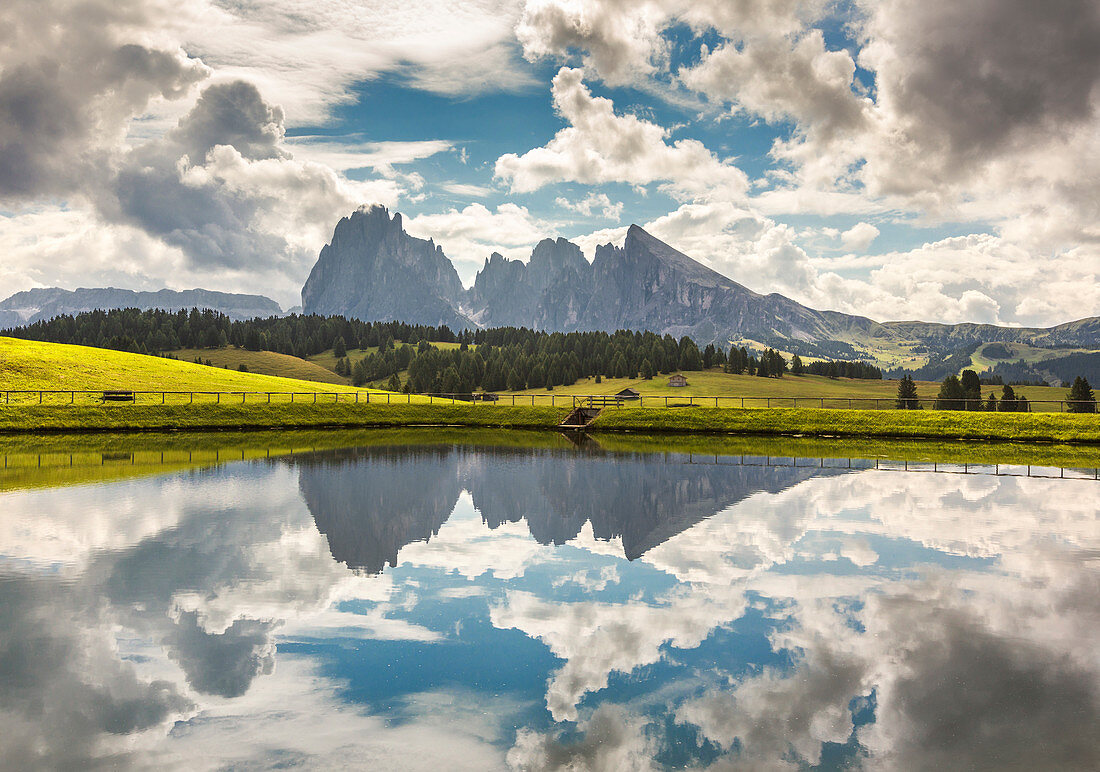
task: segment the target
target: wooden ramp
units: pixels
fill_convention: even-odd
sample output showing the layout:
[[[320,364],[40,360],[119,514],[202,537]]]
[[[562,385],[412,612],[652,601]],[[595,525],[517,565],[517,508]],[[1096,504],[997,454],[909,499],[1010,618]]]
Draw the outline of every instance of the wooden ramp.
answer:
[[[567,417],[559,424],[558,429],[583,429],[601,412],[601,408],[589,407],[577,407],[569,413]]]

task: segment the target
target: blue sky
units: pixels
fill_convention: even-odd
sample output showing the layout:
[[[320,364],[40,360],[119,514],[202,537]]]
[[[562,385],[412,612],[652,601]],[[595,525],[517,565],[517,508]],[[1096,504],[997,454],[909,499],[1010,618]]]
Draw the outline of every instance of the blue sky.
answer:
[[[1100,188],[1100,11],[1090,0],[1069,0],[1043,9],[1026,0],[961,5],[947,0],[749,0],[736,4],[718,0],[432,0],[292,3],[288,0],[135,1],[140,13],[128,14],[105,0],[87,0],[99,13],[67,14],[60,0],[15,0],[0,12],[15,41],[0,52],[0,172],[0,283],[12,292],[34,286],[204,287],[264,293],[289,307],[337,220],[362,204],[380,203],[403,213],[410,233],[440,242],[467,284],[491,251],[522,260],[545,235],[573,238],[590,258],[599,243],[619,242],[631,222],[758,292],[780,292],[810,305],[883,318],[1046,325],[1100,313]]]

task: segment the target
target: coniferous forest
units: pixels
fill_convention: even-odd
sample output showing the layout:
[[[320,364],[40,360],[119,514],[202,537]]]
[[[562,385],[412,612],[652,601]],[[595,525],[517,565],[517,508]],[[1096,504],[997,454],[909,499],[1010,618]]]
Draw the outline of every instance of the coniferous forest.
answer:
[[[881,378],[881,371],[863,362],[814,362],[804,366],[796,355],[790,362],[770,347],[757,355],[733,346],[728,352],[709,344],[700,350],[694,340],[634,331],[551,333],[511,327],[456,332],[445,326],[435,327],[392,322],[366,322],[337,316],[297,315],[237,321],[210,310],[177,311],[122,309],[65,316],[2,332],[13,337],[153,354],[178,350],[232,345],[255,351],[272,351],[304,358],[332,350],[338,359],[337,370],[358,385],[387,380],[390,386],[420,393],[468,393],[477,390],[496,391],[571,385],[583,377],[650,377],[676,371],[696,371],[720,366],[727,372],[773,377],[806,372],[841,377]],[[355,349],[370,351],[357,359],[347,353]],[[407,370],[404,383],[395,377]]]

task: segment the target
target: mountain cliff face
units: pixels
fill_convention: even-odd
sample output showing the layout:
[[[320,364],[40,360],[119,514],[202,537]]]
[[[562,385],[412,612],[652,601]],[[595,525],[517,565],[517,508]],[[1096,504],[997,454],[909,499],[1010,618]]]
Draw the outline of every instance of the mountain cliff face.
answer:
[[[324,247],[302,290],[303,308],[305,314],[340,315],[370,321],[399,321],[432,325],[445,324],[457,329],[472,326],[469,320],[455,310],[465,293],[453,264],[432,241],[411,237],[404,230],[400,213],[390,214],[383,206],[361,208],[337,224],[331,242]]]
[[[463,327],[521,326],[550,331],[568,331],[630,329],[692,337],[699,345],[749,339],[780,346],[799,344],[805,353],[876,358],[876,351],[905,349],[946,352],[978,342],[1016,341],[1045,346],[1100,346],[1100,319],[1087,319],[1047,329],[1007,328],[973,324],[943,325],[918,322],[880,323],[865,317],[812,309],[778,294],[761,295],[681,253],[633,224],[621,247],[609,244],[598,247],[590,264],[576,245],[562,238],[544,240],[535,247],[528,262],[514,261],[494,253],[485,263],[469,291],[464,290],[453,267],[438,245],[405,234],[399,213],[392,216],[382,207],[363,208],[340,222],[302,291],[306,313],[342,314],[367,320],[392,320]]]
[[[276,302],[264,296],[226,293],[199,289],[176,291],[164,289],[154,292],[136,292],[131,290],[111,288],[82,288],[72,291],[59,288],[42,288],[16,293],[0,303],[0,329],[22,326],[64,315],[74,315],[86,311],[126,308],[175,310],[195,308],[208,308],[225,314],[233,319],[244,319],[282,315],[283,311]]]

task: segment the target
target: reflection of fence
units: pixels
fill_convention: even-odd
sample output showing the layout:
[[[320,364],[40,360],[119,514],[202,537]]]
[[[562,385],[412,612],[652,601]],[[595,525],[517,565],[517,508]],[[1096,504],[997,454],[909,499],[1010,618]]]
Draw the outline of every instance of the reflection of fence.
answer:
[[[673,408],[710,407],[739,408],[781,407],[794,408],[897,410],[895,397],[763,396],[732,396],[644,395],[628,399],[612,395],[583,395],[546,393],[496,394],[449,393],[441,394],[411,394],[350,389],[346,391],[138,391],[116,392],[100,390],[3,390],[3,405],[51,404],[101,404],[112,398],[106,395],[126,393],[134,398],[126,404],[162,405],[197,404],[308,404],[341,403],[380,405],[402,404],[478,404],[488,406],[539,406],[560,407],[599,406]],[[1013,406],[1031,412],[1065,412],[1075,405],[1077,412],[1095,412],[1095,403],[1064,400],[1021,400]],[[933,398],[916,398],[909,400],[929,409],[936,403],[951,405],[949,409],[981,411],[985,403],[969,399],[941,400]]]
[[[684,464],[702,464],[716,466],[816,469],[838,471],[899,471],[903,472],[1087,480],[1100,481],[1100,468],[1078,468],[1032,465],[982,464],[854,458],[826,458],[742,455],[728,456],[709,454],[673,454],[666,455],[665,459],[681,459]],[[315,447],[284,446],[267,448],[228,448],[208,450],[129,451],[30,453],[15,453],[2,455],[2,470],[12,471],[99,467],[144,467],[217,464],[297,456],[318,452]]]
[[[879,459],[780,457],[743,455],[733,456],[686,454],[684,463],[729,466],[784,468],[795,468],[863,471],[867,470],[949,474],[980,475],[1007,477],[1025,477],[1049,479],[1076,479],[1100,481],[1100,468],[1071,468],[1029,465],[953,463]]]

